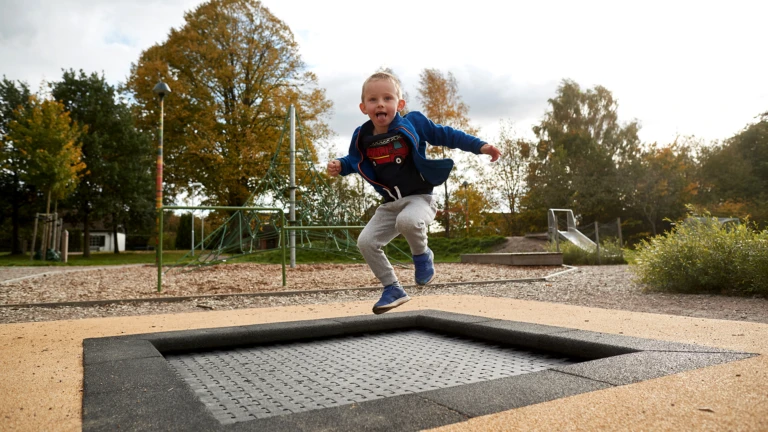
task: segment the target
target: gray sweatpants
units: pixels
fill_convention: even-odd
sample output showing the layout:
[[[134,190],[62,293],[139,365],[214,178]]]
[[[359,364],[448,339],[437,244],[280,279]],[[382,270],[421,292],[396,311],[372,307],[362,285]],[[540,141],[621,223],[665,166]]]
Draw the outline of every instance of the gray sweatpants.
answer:
[[[435,200],[432,195],[423,194],[409,196],[380,205],[359,236],[357,243],[361,253],[374,274],[385,287],[398,281],[397,277],[382,248],[400,234],[404,236],[410,247],[412,255],[419,255],[427,252],[427,227],[434,219],[437,209]]]

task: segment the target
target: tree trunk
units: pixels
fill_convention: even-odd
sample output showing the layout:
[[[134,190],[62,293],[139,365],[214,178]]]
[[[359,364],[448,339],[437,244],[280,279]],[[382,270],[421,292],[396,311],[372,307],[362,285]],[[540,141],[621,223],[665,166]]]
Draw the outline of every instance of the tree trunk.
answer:
[[[447,180],[444,184],[445,194],[444,208],[445,228],[445,237],[450,239],[450,219],[449,204],[449,200]]]
[[[89,215],[90,211],[87,204],[84,207],[84,214],[83,245],[83,258],[90,258],[90,238]]]
[[[46,210],[46,214],[50,214],[50,205],[52,192],[50,189],[47,194]]]
[[[18,174],[14,171],[13,176],[13,192],[11,205],[12,237],[11,241],[12,245],[11,250],[11,255],[18,255],[22,254],[20,236],[20,210],[22,198],[20,193],[21,187]]]
[[[12,222],[12,246],[11,255],[18,255],[22,254],[19,235],[20,231],[20,211],[19,213],[20,205],[18,195],[14,192],[14,198],[12,204],[11,220]],[[34,250],[32,253],[34,254]]]
[[[51,190],[48,190],[47,196],[46,207],[45,222],[42,229],[43,234],[41,244],[41,248],[42,260],[46,262],[47,256],[47,251],[51,236],[50,230],[51,226],[50,217],[50,212]]]
[[[113,229],[113,237],[114,251],[115,255],[120,253],[118,240],[117,223],[116,215],[113,211],[112,215]]]

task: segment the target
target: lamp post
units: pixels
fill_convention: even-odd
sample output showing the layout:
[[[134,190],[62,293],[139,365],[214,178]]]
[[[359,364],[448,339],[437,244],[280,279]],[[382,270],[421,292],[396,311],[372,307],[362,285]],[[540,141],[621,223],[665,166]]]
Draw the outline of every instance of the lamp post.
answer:
[[[194,243],[195,239],[194,232],[194,210],[190,210],[191,220],[191,256],[194,256],[195,247]],[[190,183],[190,187],[192,188],[192,194],[190,202],[194,207],[194,202],[195,188],[203,186],[201,185],[203,184],[195,182],[196,183]]]
[[[163,130],[164,108],[163,103],[165,95],[171,93],[171,91],[168,85],[159,80],[152,91],[159,97],[160,107],[159,142],[157,154],[156,195],[156,206],[157,216],[156,223],[158,227],[158,234],[156,242],[156,264],[158,268],[158,272],[161,272],[160,263],[160,233],[163,228],[160,225],[160,212],[162,211],[163,165]]]
[[[464,189],[465,193],[465,224],[466,234],[468,238],[469,236],[469,220],[468,195],[468,191],[469,183],[465,180],[462,185]]]

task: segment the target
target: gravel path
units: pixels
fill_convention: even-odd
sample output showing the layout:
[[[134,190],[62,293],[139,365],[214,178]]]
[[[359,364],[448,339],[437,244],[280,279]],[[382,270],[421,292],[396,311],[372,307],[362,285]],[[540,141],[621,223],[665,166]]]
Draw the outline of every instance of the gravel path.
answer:
[[[345,302],[365,300],[374,303],[380,294],[375,290],[350,290],[331,292],[314,292],[291,295],[266,295],[288,290],[317,290],[331,288],[371,287],[377,284],[364,265],[302,265],[288,272],[288,287],[280,287],[280,266],[248,264],[212,267],[199,271],[166,276],[164,283],[164,293],[155,293],[156,270],[151,266],[132,266],[117,268],[60,268],[68,271],[14,281],[7,281],[25,276],[21,267],[0,268],[0,288],[0,305],[23,303],[104,299],[153,298],[160,296],[175,296],[259,293],[261,295],[215,298],[209,297],[173,302],[120,303],[83,307],[0,307],[0,323],[5,323],[155,314]],[[768,323],[768,299],[701,295],[646,293],[635,283],[628,266],[587,266],[540,281],[479,283],[481,281],[539,278],[559,272],[563,268],[541,267],[516,267],[442,263],[437,265],[438,277],[434,286],[408,288],[409,295],[416,298],[427,295],[471,295],[512,298],[601,308],[708,318]],[[398,269],[402,283],[412,285],[412,269]],[[30,272],[47,273],[51,268],[30,267]]]

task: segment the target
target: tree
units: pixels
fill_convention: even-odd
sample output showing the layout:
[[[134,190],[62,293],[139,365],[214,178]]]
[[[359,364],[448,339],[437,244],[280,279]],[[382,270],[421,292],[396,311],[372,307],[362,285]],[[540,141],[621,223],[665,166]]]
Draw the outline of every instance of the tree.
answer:
[[[35,195],[34,189],[21,181],[21,154],[9,136],[9,126],[14,117],[15,110],[27,111],[29,104],[29,99],[31,95],[28,85],[21,81],[14,82],[4,77],[0,84],[0,195],[4,198],[0,202],[0,225],[4,222],[6,215],[10,214],[12,227],[11,238],[11,254],[21,254],[20,230],[23,207],[30,208]]]
[[[651,234],[654,236],[658,234],[657,226],[665,219],[677,220],[686,214],[686,205],[690,203],[697,190],[694,174],[696,167],[688,146],[681,143],[676,142],[670,145],[660,148],[652,148],[643,152],[639,160],[639,169],[634,171],[632,177],[635,183],[634,190],[627,200],[627,204],[639,211],[651,227]]]
[[[492,209],[491,204],[484,194],[473,184],[468,182],[464,182],[453,195],[450,203],[451,217],[454,227],[460,227],[459,232],[464,231],[464,235],[469,237],[471,233],[475,233],[479,230],[475,226],[484,226],[483,222],[482,215],[488,212]]]
[[[618,105],[609,91],[600,85],[584,92],[574,81],[564,80],[558,88],[556,97],[548,100],[550,108],[540,123],[532,129],[538,138],[535,162],[530,164],[527,179],[529,191],[525,199],[527,209],[543,216],[548,208],[571,208],[581,220],[613,219],[619,216],[623,208],[622,199],[630,192],[631,184],[621,172],[636,158],[640,148],[638,135],[639,127],[636,121],[621,125],[618,120]]]
[[[418,98],[421,102],[425,115],[435,123],[456,128],[473,135],[477,134],[478,130],[470,126],[468,117],[469,107],[462,101],[458,91],[458,83],[451,72],[444,74],[436,69],[424,69],[420,75]],[[444,183],[443,223],[446,237],[450,237],[450,205],[449,182],[456,179],[452,172],[452,177]],[[439,147],[428,147],[426,152],[430,155],[445,158],[450,155],[450,149],[441,146]]]
[[[33,96],[28,109],[18,108],[15,113],[15,119],[10,124],[9,136],[20,155],[21,180],[39,188],[46,196],[46,213],[50,213],[51,200],[64,198],[73,191],[79,180],[78,173],[85,169],[85,164],[81,161],[82,155],[80,140],[82,129],[72,121],[61,103],[51,100],[40,100]]]
[[[744,217],[750,215],[754,221],[764,224],[768,221],[768,113],[759,116],[759,121],[750,124],[737,134],[718,145],[703,149],[700,174],[702,192],[697,202],[710,208],[713,214],[724,216],[737,216]]]
[[[304,126],[309,147],[330,136],[330,130],[323,120],[333,105],[326,99],[324,90],[318,88],[316,76],[307,70],[299,54],[298,47],[289,28],[257,0],[210,0],[185,15],[185,24],[179,29],[172,29],[167,40],[144,51],[137,63],[132,65],[127,87],[136,101],[136,112],[142,130],[155,131],[159,115],[157,99],[152,90],[161,75],[173,91],[165,100],[166,111],[164,149],[166,188],[173,192],[185,189],[190,192],[189,183],[202,182],[207,204],[242,206],[251,194],[251,189],[266,173],[284,127],[289,106],[294,105]]]
[[[134,119],[128,106],[119,100],[115,88],[107,83],[104,77],[94,73],[87,75],[81,70],[77,74],[73,69],[63,72],[62,80],[50,84],[52,95],[64,105],[74,120],[87,126],[87,133],[83,135],[83,159],[88,167],[73,197],[72,203],[78,210],[78,215],[84,226],[85,245],[90,243],[90,222],[94,216],[103,220],[109,216],[116,245],[117,225],[128,220],[147,220],[146,213],[153,213],[153,180],[151,171],[155,158],[153,147],[148,135],[137,130],[134,125]],[[85,258],[91,254],[87,247],[84,251]],[[119,253],[119,249],[115,247],[115,253]]]
[[[191,231],[192,227],[192,214],[188,212],[181,214],[176,233],[174,248],[177,250],[192,249],[192,243]]]
[[[495,141],[495,145],[502,152],[502,158],[492,165],[485,179],[488,191],[486,194],[489,198],[494,208],[500,209],[505,225],[503,231],[508,235],[518,234],[524,230],[520,225],[518,214],[521,209],[522,201],[527,189],[525,179],[526,173],[534,155],[535,144],[522,138],[516,137],[512,129],[512,122],[501,122],[499,137]]]

